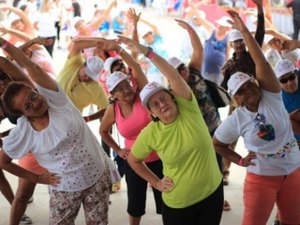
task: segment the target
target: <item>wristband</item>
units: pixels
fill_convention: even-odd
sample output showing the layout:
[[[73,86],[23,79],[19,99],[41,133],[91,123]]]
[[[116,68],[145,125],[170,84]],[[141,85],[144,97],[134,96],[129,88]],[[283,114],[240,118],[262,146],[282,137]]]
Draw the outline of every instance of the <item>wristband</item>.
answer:
[[[146,57],[151,60],[152,59],[154,58],[155,54],[152,48],[150,47],[149,46],[146,54],[145,53],[145,57]]]
[[[241,158],[238,163],[239,166],[243,166],[244,158],[241,157]]]
[[[89,122],[91,120],[89,116],[86,116],[86,122]]]
[[[5,49],[8,45],[8,43],[5,39],[0,47],[3,49]]]
[[[134,26],[133,32],[137,32],[137,28],[135,27]]]
[[[194,33],[194,30],[192,28],[188,28],[188,33],[191,33],[189,34]]]

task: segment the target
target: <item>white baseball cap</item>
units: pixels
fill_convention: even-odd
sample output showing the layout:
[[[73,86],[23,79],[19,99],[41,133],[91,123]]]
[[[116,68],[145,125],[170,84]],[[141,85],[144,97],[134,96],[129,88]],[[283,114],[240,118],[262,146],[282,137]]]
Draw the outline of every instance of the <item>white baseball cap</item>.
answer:
[[[88,57],[86,61],[85,73],[92,79],[96,81],[98,81],[100,73],[103,68],[103,62],[99,57],[95,56],[90,56],[92,57]]]
[[[85,21],[81,18],[83,17],[77,16],[76,16],[72,18],[71,21],[71,26],[75,28],[76,24],[80,21],[84,21],[83,22]]]
[[[231,96],[234,96],[241,86],[247,82],[247,81],[254,80],[252,77],[245,73],[241,72],[237,72],[233,74],[228,81],[227,85],[228,87],[228,91]]]
[[[284,75],[288,73],[293,72],[297,69],[296,68],[294,64],[291,60],[287,59],[282,59],[284,60],[279,60],[276,64],[274,69],[276,76],[278,79]]]
[[[228,40],[231,42],[233,42],[237,40],[242,40],[244,39],[242,34],[239,30],[235,29],[232,29],[229,34],[229,36]]]
[[[222,17],[217,20],[215,20],[216,23],[224,27],[229,27],[230,29],[231,25],[231,24],[226,21],[230,20],[231,22],[231,19],[229,17],[225,16]]]
[[[115,87],[121,82],[125,80],[129,79],[129,77],[123,73],[119,71],[117,71],[113,72],[111,75],[110,74],[106,80],[106,85],[109,92],[112,92]]]
[[[184,63],[178,58],[176,57],[172,57],[168,59],[168,63],[174,67],[176,69],[182,64]]]
[[[147,25],[142,25],[138,27],[138,32],[141,38],[142,36],[142,39],[145,35],[151,32],[152,33],[153,31],[151,27]]]
[[[161,90],[165,90],[165,88],[157,82],[153,81],[154,82],[150,82],[146,85],[144,87],[140,93],[140,97],[142,102],[142,105],[145,107],[147,107],[147,105],[149,98],[153,96],[156,93]]]
[[[14,13],[10,13],[9,17],[8,18],[8,24],[10,27],[12,23],[18,20],[21,20],[21,17],[18,15]]]
[[[106,59],[104,63],[104,69],[109,76],[111,73],[111,67],[114,62],[120,59],[119,57],[110,57]]]

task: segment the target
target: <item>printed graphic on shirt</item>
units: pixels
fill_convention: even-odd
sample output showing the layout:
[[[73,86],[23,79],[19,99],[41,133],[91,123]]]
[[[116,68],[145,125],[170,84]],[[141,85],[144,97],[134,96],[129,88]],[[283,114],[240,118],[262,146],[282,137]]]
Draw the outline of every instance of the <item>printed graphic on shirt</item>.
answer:
[[[257,114],[253,121],[254,123],[254,127],[258,130],[256,134],[260,138],[267,141],[271,141],[275,140],[275,132],[274,127],[270,124],[266,124],[266,119],[264,115],[260,113],[257,113]]]
[[[286,158],[288,154],[292,153],[296,148],[297,150],[297,143],[295,139],[294,139],[289,142],[285,144],[283,148],[278,150],[275,154],[270,154],[256,153],[259,155],[267,159],[273,159]]]

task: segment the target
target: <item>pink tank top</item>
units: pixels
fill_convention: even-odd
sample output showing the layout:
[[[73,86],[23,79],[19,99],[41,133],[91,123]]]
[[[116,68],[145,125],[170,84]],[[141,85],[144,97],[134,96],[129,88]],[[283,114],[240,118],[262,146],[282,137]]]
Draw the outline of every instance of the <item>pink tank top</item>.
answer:
[[[151,120],[150,116],[147,110],[142,106],[140,98],[136,96],[133,108],[133,110],[130,116],[125,118],[122,114],[120,107],[117,101],[116,101],[114,105],[115,115],[115,119],[118,130],[120,134],[124,137],[125,141],[125,147],[129,149],[131,149],[131,148],[139,134],[142,129],[148,125],[148,124]],[[158,155],[153,151],[144,161],[147,162],[151,162],[155,161],[159,159]]]

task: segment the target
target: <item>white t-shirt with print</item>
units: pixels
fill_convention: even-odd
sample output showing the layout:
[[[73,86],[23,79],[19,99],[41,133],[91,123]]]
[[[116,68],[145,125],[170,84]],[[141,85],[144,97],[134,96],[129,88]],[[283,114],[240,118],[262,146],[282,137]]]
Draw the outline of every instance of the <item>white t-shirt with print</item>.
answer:
[[[41,131],[34,130],[26,117],[22,116],[17,121],[17,125],[11,131],[8,137],[4,138],[3,143],[3,148],[7,155],[15,160],[23,157],[30,151],[35,155],[40,165],[61,177],[61,182],[57,187],[51,186],[51,190],[64,191],[74,191],[83,190],[91,186],[97,182],[104,171],[105,163],[104,159],[105,154],[93,133],[89,128],[79,112],[67,97],[58,84],[59,91],[55,92],[38,86],[37,88],[40,94],[46,98],[49,108],[48,107],[49,116],[49,123],[48,127]]]
[[[229,144],[237,140],[241,136],[243,137],[245,146],[248,151],[257,152],[257,158],[252,161],[257,165],[253,166],[248,166],[246,171],[261,175],[268,175],[270,176],[285,175],[289,174],[300,166],[300,152],[293,133],[289,116],[284,106],[280,93],[273,93],[262,90],[262,97],[258,108],[258,112],[251,112],[245,107],[239,107],[219,126],[214,135],[221,142]]]

